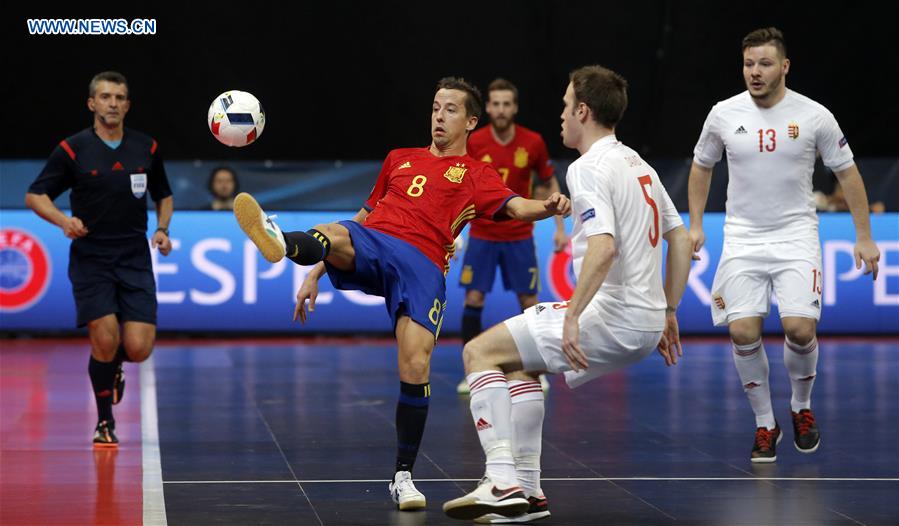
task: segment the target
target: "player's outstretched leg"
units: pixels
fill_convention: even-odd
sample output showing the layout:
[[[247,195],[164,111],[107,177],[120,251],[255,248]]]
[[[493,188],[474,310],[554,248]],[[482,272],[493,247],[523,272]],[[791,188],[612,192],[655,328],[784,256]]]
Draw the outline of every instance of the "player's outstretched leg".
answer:
[[[349,242],[348,234],[335,240],[332,232],[324,232],[326,226],[320,225],[307,231],[283,232],[274,220],[277,216],[267,216],[257,201],[250,194],[243,192],[235,197],[233,209],[239,225],[251,241],[255,244],[266,260],[275,263],[286,257],[299,265],[312,265],[327,258],[333,247],[332,242]]]

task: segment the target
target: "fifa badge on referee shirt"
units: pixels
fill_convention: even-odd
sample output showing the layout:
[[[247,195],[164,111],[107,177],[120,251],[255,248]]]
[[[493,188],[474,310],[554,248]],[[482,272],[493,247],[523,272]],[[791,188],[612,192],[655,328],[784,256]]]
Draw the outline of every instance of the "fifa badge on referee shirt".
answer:
[[[136,198],[141,198],[145,195],[147,188],[147,173],[134,173],[130,174],[131,184],[131,190],[133,194]]]
[[[448,180],[454,183],[461,183],[465,174],[467,170],[464,164],[460,163],[456,163],[456,165],[448,168],[444,175]]]

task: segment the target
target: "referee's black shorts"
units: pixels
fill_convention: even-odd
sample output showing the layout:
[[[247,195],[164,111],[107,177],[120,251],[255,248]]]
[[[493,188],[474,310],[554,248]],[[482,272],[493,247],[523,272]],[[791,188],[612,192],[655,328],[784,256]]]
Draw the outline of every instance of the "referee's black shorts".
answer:
[[[116,314],[119,322],[134,321],[156,324],[157,303],[155,283],[147,238],[142,236],[120,240],[94,240],[82,238],[73,241],[70,248],[69,272],[77,313],[77,327],[83,327],[89,322],[111,314]]]

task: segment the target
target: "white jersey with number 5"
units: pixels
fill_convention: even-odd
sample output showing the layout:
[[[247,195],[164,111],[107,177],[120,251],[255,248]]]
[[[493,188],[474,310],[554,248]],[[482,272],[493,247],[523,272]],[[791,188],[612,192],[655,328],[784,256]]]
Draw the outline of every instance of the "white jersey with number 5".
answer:
[[[818,219],[815,210],[812,188],[812,177],[817,151],[821,155],[825,166],[834,171],[841,171],[854,165],[852,152],[834,117],[824,106],[792,90],[787,90],[784,98],[771,108],[762,108],[756,105],[747,91],[716,104],[709,113],[694,151],[694,162],[710,169],[721,157],[726,148],[729,175],[726,209],[725,237],[742,242],[757,243],[795,239],[817,234]]]
[[[663,234],[683,223],[655,170],[644,161],[635,151],[621,143],[612,135],[600,139],[568,168],[566,179],[571,196],[574,221],[572,237],[572,253],[575,276],[580,275],[589,235],[610,234],[615,240],[616,256],[607,276],[591,304],[597,307],[608,325],[641,331],[660,331],[664,329],[666,301],[661,272]]]

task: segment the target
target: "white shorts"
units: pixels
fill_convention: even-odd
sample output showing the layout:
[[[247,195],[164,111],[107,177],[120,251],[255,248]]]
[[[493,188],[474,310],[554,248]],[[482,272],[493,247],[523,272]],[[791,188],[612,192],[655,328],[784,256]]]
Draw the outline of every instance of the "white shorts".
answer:
[[[589,368],[574,373],[561,347],[561,343],[566,303],[547,303],[538,304],[525,310],[522,314],[505,321],[512,335],[526,371],[546,371],[552,373],[564,373],[566,381],[571,388],[577,387],[591,380],[641,360],[655,349],[661,337],[661,331],[655,332],[637,331],[606,325],[598,309],[589,304],[580,317],[579,345],[587,356]]]
[[[743,244],[726,240],[712,286],[712,318],[716,326],[725,325],[742,318],[751,317],[767,317],[770,311],[770,299],[773,290],[781,317],[800,317],[820,320],[822,300],[822,271],[820,243],[816,234],[802,239],[764,244]]]

